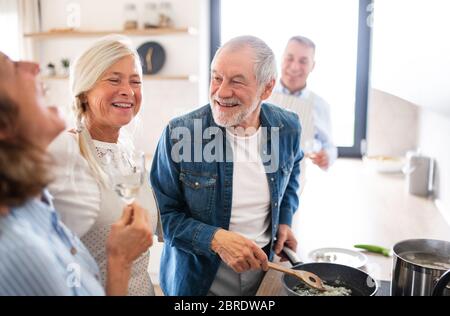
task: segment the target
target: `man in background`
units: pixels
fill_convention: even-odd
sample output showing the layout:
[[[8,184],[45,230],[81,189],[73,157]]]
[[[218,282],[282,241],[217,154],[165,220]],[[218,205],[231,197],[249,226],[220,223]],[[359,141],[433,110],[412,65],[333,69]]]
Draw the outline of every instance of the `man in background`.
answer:
[[[313,70],[315,66],[315,52],[316,48],[313,41],[303,36],[294,36],[288,42],[283,57],[282,63],[281,80],[273,91],[297,97],[307,103],[311,103],[313,109],[314,129],[315,149],[305,149],[306,154],[313,162],[323,170],[327,170],[337,158],[337,147],[332,143],[331,131],[330,108],[329,104],[319,96],[307,88],[307,81],[310,74]],[[313,152],[308,154],[309,150]]]

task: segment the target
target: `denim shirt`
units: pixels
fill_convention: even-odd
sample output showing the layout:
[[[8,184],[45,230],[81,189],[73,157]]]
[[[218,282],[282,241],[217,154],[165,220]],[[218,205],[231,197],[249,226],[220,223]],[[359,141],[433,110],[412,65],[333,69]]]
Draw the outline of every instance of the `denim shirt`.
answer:
[[[220,257],[211,250],[211,241],[218,228],[229,229],[232,201],[233,171],[232,153],[229,144],[226,140],[226,131],[215,124],[209,104],[181,117],[173,119],[165,129],[159,142],[150,173],[150,179],[161,215],[165,241],[161,260],[160,283],[165,295],[206,295],[214,279],[220,264]],[[264,164],[271,195],[271,223],[272,245],[280,224],[291,225],[293,215],[299,204],[298,194],[299,186],[300,164],[303,154],[299,146],[300,142],[301,129],[298,117],[295,113],[287,111],[275,106],[263,103],[261,107],[260,124],[268,132],[263,134],[263,145],[260,152]],[[272,250],[269,259],[273,257]]]

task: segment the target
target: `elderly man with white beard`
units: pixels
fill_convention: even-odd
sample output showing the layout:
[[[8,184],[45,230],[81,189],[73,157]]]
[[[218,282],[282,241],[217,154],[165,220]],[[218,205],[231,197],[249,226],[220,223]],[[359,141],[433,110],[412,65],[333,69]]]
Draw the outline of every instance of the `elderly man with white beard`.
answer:
[[[150,177],[161,215],[165,241],[161,262],[160,283],[165,295],[200,295],[241,296],[254,295],[268,266],[268,261],[281,254],[283,246],[295,250],[297,242],[291,228],[292,218],[299,205],[298,193],[299,187],[300,163],[303,156],[300,146],[301,128],[296,114],[263,102],[271,95],[277,78],[276,64],[273,52],[261,39],[250,36],[242,36],[230,40],[218,50],[211,65],[210,104],[172,120],[163,132],[153,162]]]

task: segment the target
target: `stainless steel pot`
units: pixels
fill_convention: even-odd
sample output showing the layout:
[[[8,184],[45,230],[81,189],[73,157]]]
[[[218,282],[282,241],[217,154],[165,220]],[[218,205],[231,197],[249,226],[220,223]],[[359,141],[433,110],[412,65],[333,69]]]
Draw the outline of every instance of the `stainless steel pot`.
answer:
[[[450,286],[448,285],[450,280],[450,271],[445,270],[444,266],[450,263],[450,242],[437,240],[423,239],[412,239],[400,242],[395,245],[393,249],[394,254],[391,290],[391,295],[396,296],[429,296],[433,295],[444,296],[450,296]],[[427,263],[423,260],[418,260],[419,256],[440,258],[443,262],[433,262]]]

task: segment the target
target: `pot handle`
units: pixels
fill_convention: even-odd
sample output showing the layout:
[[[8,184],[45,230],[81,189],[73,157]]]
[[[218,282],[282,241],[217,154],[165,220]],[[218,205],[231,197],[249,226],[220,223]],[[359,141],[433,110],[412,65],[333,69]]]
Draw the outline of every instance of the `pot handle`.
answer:
[[[282,251],[286,256],[292,265],[295,266],[301,264],[303,264],[302,263],[298,257],[296,253],[296,252],[289,248],[285,246],[286,247],[283,247]]]
[[[445,288],[447,287],[450,281],[450,270],[447,271],[447,272],[443,274],[434,288],[432,294],[432,296],[443,296]]]

